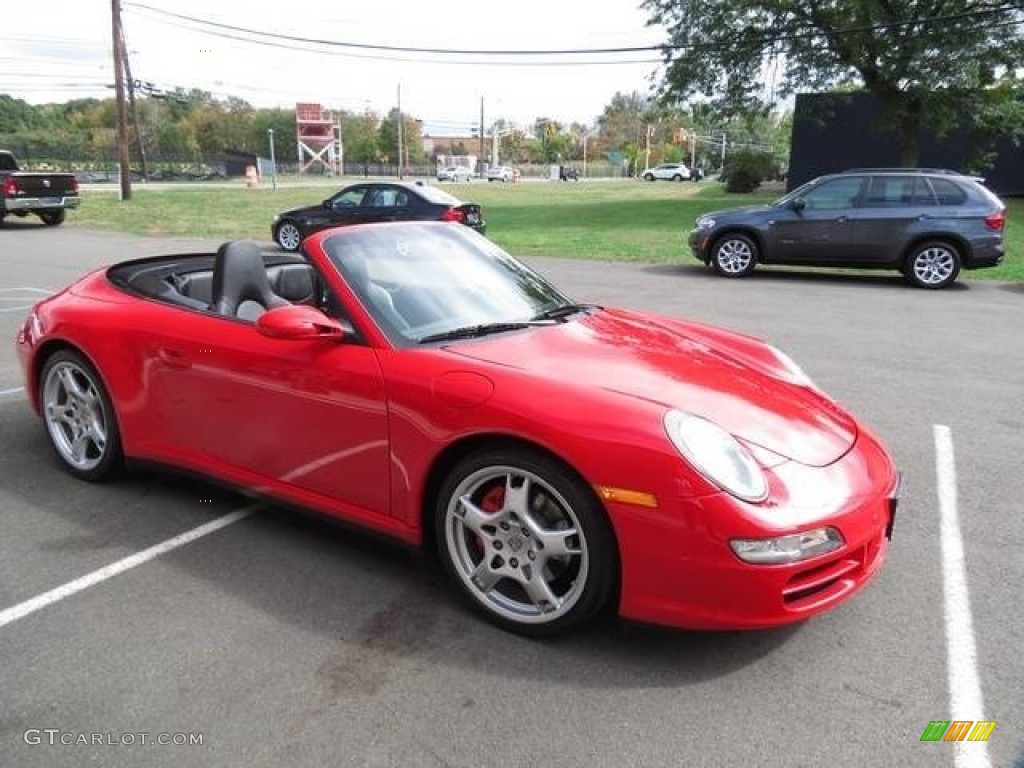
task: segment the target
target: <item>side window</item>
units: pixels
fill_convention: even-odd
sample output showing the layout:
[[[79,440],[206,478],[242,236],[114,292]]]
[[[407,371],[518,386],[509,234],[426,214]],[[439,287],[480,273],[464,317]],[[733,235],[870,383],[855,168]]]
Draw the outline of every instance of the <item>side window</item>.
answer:
[[[397,190],[385,187],[372,190],[367,205],[371,207],[394,207],[396,204]]]
[[[854,206],[859,195],[864,177],[845,177],[827,181],[808,191],[804,196],[807,210],[837,210],[850,208]]]
[[[950,180],[941,178],[932,178],[929,180],[933,189],[939,205],[963,205],[966,201],[966,194],[960,187]]]
[[[395,199],[393,204],[398,207],[407,207],[409,203],[409,196],[407,192],[403,190],[398,190],[395,195]]]
[[[925,178],[919,177],[914,180],[912,203],[919,206],[924,205],[936,205],[937,203],[933,192],[931,186]]]
[[[914,180],[912,177],[881,176],[871,178],[867,193],[864,202],[867,207],[884,207],[888,208],[909,205],[912,197]]]
[[[366,192],[366,187],[358,187],[349,189],[343,191],[332,199],[332,208],[345,208],[356,207],[360,205]]]

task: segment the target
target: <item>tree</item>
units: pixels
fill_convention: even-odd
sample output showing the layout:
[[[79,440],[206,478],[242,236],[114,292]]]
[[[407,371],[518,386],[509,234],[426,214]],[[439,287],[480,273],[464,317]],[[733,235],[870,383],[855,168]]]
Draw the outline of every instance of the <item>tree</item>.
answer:
[[[992,103],[995,92],[1000,105],[1019,98],[1023,89],[1016,73],[1024,60],[1024,11],[1020,2],[995,0],[709,0],[697,4],[688,0],[643,0],[652,24],[664,25],[670,36],[663,49],[667,67],[659,95],[662,99],[682,101],[699,94],[713,99],[723,109],[734,112],[750,111],[778,96],[787,96],[801,89],[822,90],[855,84],[872,94],[882,106],[885,126],[897,130],[903,165],[916,165],[921,127],[940,134],[965,120],[972,125],[982,113],[991,117],[1006,113]],[[992,90],[1000,81],[1004,88]],[[1013,129],[1024,131],[1019,122]]]

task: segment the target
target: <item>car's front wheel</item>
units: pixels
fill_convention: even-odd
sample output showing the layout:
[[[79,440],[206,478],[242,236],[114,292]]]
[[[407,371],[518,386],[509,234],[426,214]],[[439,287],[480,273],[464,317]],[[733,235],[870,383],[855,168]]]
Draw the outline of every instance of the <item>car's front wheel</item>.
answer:
[[[51,445],[66,469],[79,478],[90,481],[101,481],[114,475],[121,467],[123,459],[118,425],[112,402],[96,369],[80,353],[70,350],[59,350],[45,362],[40,379],[39,401],[41,410]]]
[[[750,274],[755,268],[758,256],[758,248],[753,239],[746,235],[738,233],[729,233],[722,236],[714,243],[711,254],[711,263],[718,273],[726,277],[742,277]]]
[[[603,510],[590,488],[572,471],[547,455],[519,449],[495,449],[474,454],[460,462],[448,477],[440,493],[435,518],[437,543],[443,564],[465,595],[491,622],[516,633],[533,636],[551,635],[575,627],[590,619],[609,602],[617,581],[617,559],[612,532]]]
[[[646,173],[648,174],[644,174],[643,178],[647,181],[652,183],[655,179],[654,175],[650,173]]]
[[[43,211],[38,214],[45,226],[58,226],[65,221],[66,213],[64,209],[56,209],[58,210]]]
[[[285,251],[294,252],[298,250],[302,241],[302,236],[298,227],[294,222],[286,220],[280,223],[277,228],[275,238],[279,246]]]
[[[907,278],[916,286],[929,289],[942,289],[955,281],[961,268],[961,258],[958,248],[945,241],[929,241],[915,246],[909,254],[903,271]]]
[[[682,182],[683,178],[681,174],[677,174],[673,175],[672,180],[676,182]]]

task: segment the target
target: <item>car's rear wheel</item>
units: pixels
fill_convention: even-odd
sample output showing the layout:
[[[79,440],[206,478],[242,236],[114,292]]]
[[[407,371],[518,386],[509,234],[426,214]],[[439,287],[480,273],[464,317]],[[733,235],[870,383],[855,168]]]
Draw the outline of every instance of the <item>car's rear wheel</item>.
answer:
[[[758,246],[749,236],[738,233],[727,233],[716,240],[712,248],[711,263],[718,273],[726,277],[742,277],[750,274],[755,268],[758,256]]]
[[[925,242],[915,246],[909,254],[903,270],[904,275],[916,286],[928,289],[942,289],[955,281],[961,268],[961,257],[958,249],[949,242],[938,240]]]
[[[80,354],[71,350],[59,350],[45,362],[40,379],[40,406],[51,445],[65,468],[74,475],[87,481],[101,481],[114,475],[121,467],[123,460],[119,430],[112,402],[96,369]]]
[[[60,225],[65,221],[66,213],[62,208],[57,210],[45,211],[39,213],[39,217],[45,225],[51,227]]]
[[[655,179],[654,175],[650,173],[646,173],[648,174],[644,174],[643,178],[647,181],[652,183]]]
[[[563,632],[590,619],[609,602],[617,580],[617,558],[612,533],[602,507],[588,486],[570,469],[543,454],[517,449],[495,449],[472,455],[455,466],[440,492],[435,518],[437,543],[444,566],[472,604],[496,625],[524,635],[539,636]]]
[[[302,236],[298,227],[294,222],[286,220],[280,223],[277,228],[275,238],[279,246],[285,251],[294,252],[298,250],[302,241]]]

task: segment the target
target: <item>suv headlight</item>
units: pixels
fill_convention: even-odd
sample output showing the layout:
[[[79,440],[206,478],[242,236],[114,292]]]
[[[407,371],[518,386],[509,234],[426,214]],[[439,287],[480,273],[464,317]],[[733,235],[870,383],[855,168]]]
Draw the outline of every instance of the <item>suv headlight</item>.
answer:
[[[714,218],[709,216],[701,216],[696,221],[696,230],[705,230],[713,228],[716,222]]]
[[[664,426],[669,439],[685,459],[707,479],[723,490],[745,501],[756,502],[764,500],[768,491],[767,484],[762,471],[747,449],[725,430],[713,422],[693,414],[672,409],[664,415]]]

